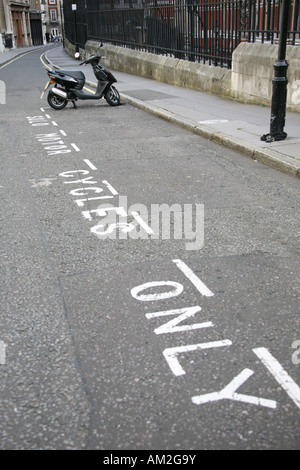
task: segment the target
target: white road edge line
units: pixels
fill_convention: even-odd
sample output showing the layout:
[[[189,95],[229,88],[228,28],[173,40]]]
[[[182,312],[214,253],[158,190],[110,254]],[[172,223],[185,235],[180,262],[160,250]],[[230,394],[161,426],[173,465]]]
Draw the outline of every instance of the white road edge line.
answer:
[[[132,211],[131,214],[143,228],[146,232],[147,233],[151,235],[152,234],[154,234],[153,230],[148,226],[140,216],[138,212],[134,211]]]
[[[118,193],[110,183],[106,180],[102,180],[102,183],[104,183],[113,195],[117,195]]]
[[[84,162],[93,170],[97,170],[96,166],[94,164],[89,161],[91,160],[85,159],[84,158]]]
[[[80,150],[75,143],[71,143],[71,145],[75,150],[75,151],[79,152]]]

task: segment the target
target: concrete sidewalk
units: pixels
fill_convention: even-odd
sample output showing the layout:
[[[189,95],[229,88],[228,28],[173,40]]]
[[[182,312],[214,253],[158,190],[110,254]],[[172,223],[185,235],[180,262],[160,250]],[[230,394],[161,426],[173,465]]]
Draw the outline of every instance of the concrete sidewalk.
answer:
[[[133,105],[210,140],[238,151],[255,160],[296,177],[300,178],[300,114],[287,111],[285,130],[288,134],[286,140],[269,143],[261,141],[260,137],[269,132],[271,112],[270,108],[261,106],[243,104],[212,95],[135,76],[116,71],[112,71],[118,81],[116,86],[121,96],[122,101]],[[86,77],[86,83],[90,86],[95,86],[96,80],[91,66],[79,67],[79,61],[71,57],[66,53],[61,44],[56,44],[48,47],[45,57],[47,66],[69,69],[82,69]],[[0,55],[0,65],[2,57],[5,53]],[[101,61],[105,66],[105,58]]]

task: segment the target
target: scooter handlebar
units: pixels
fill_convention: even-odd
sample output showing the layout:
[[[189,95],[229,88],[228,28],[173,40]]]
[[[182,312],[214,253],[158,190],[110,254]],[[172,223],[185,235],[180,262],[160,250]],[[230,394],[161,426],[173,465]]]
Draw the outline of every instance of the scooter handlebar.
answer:
[[[90,63],[94,61],[98,61],[99,62],[101,58],[101,56],[97,55],[92,55],[92,56],[80,63],[78,64],[81,65],[85,65]]]

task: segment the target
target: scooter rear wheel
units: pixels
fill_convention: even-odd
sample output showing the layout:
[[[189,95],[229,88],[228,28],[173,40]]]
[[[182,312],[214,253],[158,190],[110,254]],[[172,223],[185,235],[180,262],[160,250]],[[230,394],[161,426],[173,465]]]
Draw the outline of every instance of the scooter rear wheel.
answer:
[[[49,91],[47,98],[47,100],[49,104],[52,108],[56,110],[60,110],[64,108],[67,105],[68,101],[62,97],[61,97],[50,92]]]
[[[120,97],[119,93],[115,87],[113,86],[111,86],[104,96],[106,100],[110,106],[118,106],[120,103]]]

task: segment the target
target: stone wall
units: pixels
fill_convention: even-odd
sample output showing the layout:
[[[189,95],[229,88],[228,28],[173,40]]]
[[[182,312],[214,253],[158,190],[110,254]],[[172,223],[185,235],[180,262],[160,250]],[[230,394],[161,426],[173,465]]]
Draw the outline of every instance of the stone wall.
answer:
[[[272,80],[274,72],[273,64],[277,60],[278,50],[278,45],[265,44],[241,43],[233,53],[231,84],[231,97],[240,101],[270,105],[272,94]],[[300,112],[300,47],[296,46],[287,46],[286,55],[286,59],[288,64],[287,75],[288,80],[287,91],[287,109],[294,111]]]
[[[277,58],[278,49],[277,45],[255,43],[242,43],[234,50],[231,70],[224,68],[200,64],[191,62],[106,44],[101,49],[101,55],[106,56],[105,65],[114,70],[148,78],[178,86],[182,86],[204,92],[212,93],[222,97],[229,98],[242,102],[260,104],[270,106],[272,94],[273,65]],[[287,92],[287,110],[300,112],[300,47],[294,46],[287,46],[286,58],[289,65],[287,72],[288,81]],[[85,50],[80,50],[81,56],[94,54],[99,48],[99,42],[87,41]],[[65,40],[65,46],[69,55],[74,55],[74,47]]]
[[[131,74],[141,76],[174,85],[181,86],[205,92],[209,92],[222,96],[230,97],[231,81],[231,71],[224,68],[202,65],[192,62],[158,55],[106,44],[101,49],[101,54],[106,56],[105,65],[112,69]],[[99,43],[91,41],[86,42],[86,55],[94,54],[99,47]]]

